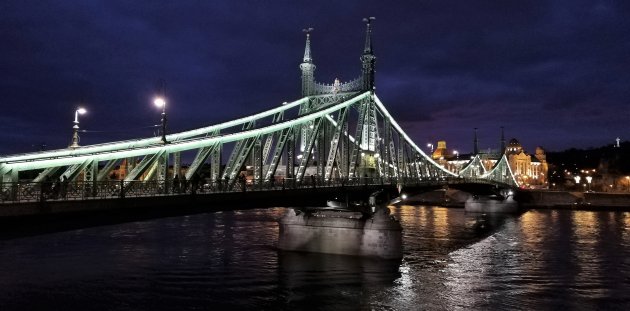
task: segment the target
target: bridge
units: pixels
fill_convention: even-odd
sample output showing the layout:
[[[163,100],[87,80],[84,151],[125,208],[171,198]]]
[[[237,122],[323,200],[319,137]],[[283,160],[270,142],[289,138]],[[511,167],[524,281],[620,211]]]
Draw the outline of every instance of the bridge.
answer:
[[[302,98],[281,104],[271,109],[219,124],[156,137],[82,146],[74,139],[70,147],[63,149],[5,156],[0,158],[0,203],[13,203],[48,200],[76,200],[171,196],[187,193],[215,193],[253,191],[264,191],[361,185],[437,185],[461,183],[472,183],[511,187],[518,187],[505,156],[488,172],[477,156],[459,171],[451,171],[438,164],[418,147],[395,120],[375,92],[375,57],[371,43],[372,25],[367,19],[365,43],[361,58],[361,76],[347,82],[336,80],[329,84],[317,82],[314,75],[316,67],[311,54],[311,33],[307,31],[303,61],[300,66],[302,74]],[[123,178],[111,180],[111,172],[124,163]],[[182,159],[192,159],[186,171],[182,169]]]

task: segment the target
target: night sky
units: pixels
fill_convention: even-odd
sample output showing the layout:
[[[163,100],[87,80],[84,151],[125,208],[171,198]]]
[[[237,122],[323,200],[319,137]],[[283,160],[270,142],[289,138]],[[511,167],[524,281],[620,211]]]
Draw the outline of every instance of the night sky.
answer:
[[[91,132],[81,134],[81,145],[155,135],[151,125],[159,123],[161,111],[151,103],[161,78],[165,81],[170,132],[212,124],[265,110],[300,97],[300,64],[304,49],[303,27],[314,27],[312,46],[317,81],[331,83],[336,77],[345,82],[359,76],[365,28],[361,18],[375,15],[373,43],[377,59],[376,92],[398,122],[421,148],[438,140],[446,140],[449,147],[464,153],[472,150],[473,127],[479,128],[480,148],[498,148],[501,126],[505,126],[506,138],[516,137],[530,153],[539,145],[550,151],[612,144],[618,135],[624,141],[630,138],[630,1],[401,1],[169,1],[52,1],[10,1],[0,1],[0,154],[36,151],[44,143],[47,149],[65,148],[69,144],[74,111],[79,104],[89,111],[79,119],[81,128]]]

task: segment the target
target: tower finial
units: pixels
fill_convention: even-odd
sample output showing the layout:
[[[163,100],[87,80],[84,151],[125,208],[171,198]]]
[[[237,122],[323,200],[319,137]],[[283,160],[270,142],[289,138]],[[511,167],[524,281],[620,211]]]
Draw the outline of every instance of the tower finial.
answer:
[[[310,32],[311,32],[315,29],[311,27],[304,29],[302,31],[306,33],[306,43],[304,56],[303,61],[305,63],[310,63],[312,62],[310,44]]]
[[[310,27],[302,30],[306,33],[306,42],[303,61],[300,65],[300,68],[302,72],[302,96],[308,96],[313,95],[315,82],[314,77],[314,72],[316,67],[311,56],[310,41],[310,33],[314,29]]]
[[[505,127],[501,126],[501,135],[500,148],[499,152],[500,154],[505,153],[506,144],[505,143],[504,132],[504,128]]]
[[[474,148],[473,152],[475,156],[476,155],[479,153],[478,143],[477,132],[477,128],[474,128]]]
[[[362,19],[364,20],[362,21],[366,22],[366,37],[364,49],[364,54],[372,54],[371,32],[371,21],[375,20],[375,17],[367,17]]]
[[[368,17],[363,19],[364,22],[366,22],[366,38],[363,55],[360,58],[362,62],[362,82],[364,90],[374,92],[375,88],[375,64],[376,58],[373,53],[372,45],[371,40],[371,23],[376,17]]]

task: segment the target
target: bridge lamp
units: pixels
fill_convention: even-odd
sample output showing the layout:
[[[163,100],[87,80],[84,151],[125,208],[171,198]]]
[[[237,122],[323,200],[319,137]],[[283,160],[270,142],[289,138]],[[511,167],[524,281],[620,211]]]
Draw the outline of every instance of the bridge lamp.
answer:
[[[402,200],[406,200],[407,199],[407,195],[406,194],[402,194],[401,196]]]
[[[168,143],[166,139],[166,125],[167,119],[165,110],[166,104],[166,102],[164,98],[159,96],[154,99],[154,103],[158,108],[162,108],[162,112],[161,116],[162,116],[161,120],[162,130],[162,135],[161,140],[162,144],[166,144]]]
[[[456,149],[455,151],[454,149],[453,154],[456,155],[457,161],[459,157],[459,153]]]
[[[72,148],[78,148],[79,146],[78,141],[79,143],[78,129],[79,131],[79,123],[78,118],[79,114],[84,114],[88,111],[85,109],[80,107],[75,110],[75,117],[73,123],[73,134],[72,141],[69,147]]]
[[[590,193],[591,188],[592,176],[587,176],[586,178],[588,185],[588,190]]]
[[[578,184],[579,184],[581,179],[582,178],[578,175],[574,177],[574,179],[577,185]]]
[[[427,145],[428,149],[429,147],[432,154],[434,150],[433,149],[434,145],[433,147],[433,144],[429,143]]]

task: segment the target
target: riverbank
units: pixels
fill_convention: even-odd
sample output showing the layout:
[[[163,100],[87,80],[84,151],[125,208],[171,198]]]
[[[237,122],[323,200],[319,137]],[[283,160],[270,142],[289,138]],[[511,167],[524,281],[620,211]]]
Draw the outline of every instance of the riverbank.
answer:
[[[525,209],[557,209],[590,210],[630,211],[630,193],[577,192],[544,190],[518,190],[515,196],[521,207]],[[470,194],[458,190],[450,189],[446,190],[442,189],[415,196],[404,201],[404,204],[411,205],[436,205],[448,207],[456,207],[463,208],[466,201],[470,196]]]

